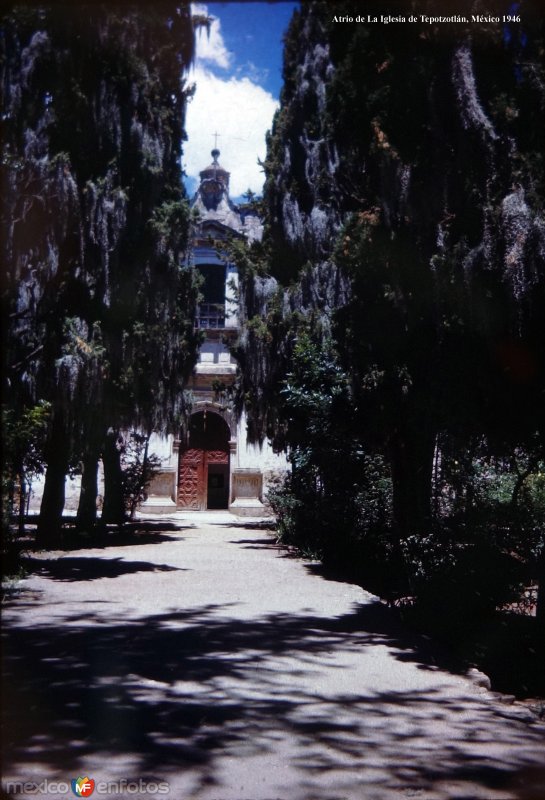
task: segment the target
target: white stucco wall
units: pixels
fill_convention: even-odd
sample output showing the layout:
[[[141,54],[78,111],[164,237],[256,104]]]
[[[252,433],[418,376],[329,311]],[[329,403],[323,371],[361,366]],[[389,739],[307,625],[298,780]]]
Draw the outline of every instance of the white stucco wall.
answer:
[[[268,442],[264,442],[261,448],[257,445],[248,443],[247,438],[246,416],[244,414],[237,426],[236,432],[237,448],[232,467],[241,468],[255,468],[264,471],[285,470],[289,469],[289,465],[284,454],[275,454]],[[149,452],[157,455],[161,460],[164,467],[177,468],[178,458],[178,453],[173,451],[174,436],[162,437],[153,433],[150,441]]]
[[[153,433],[150,438],[148,452],[157,456],[161,459],[162,465],[164,467],[177,467],[177,453],[173,453],[173,447],[174,437],[171,435],[164,436]]]
[[[267,441],[261,446],[248,443],[247,434],[247,425],[246,416],[244,413],[237,427],[237,467],[242,468],[259,468],[264,472],[278,470],[285,470],[289,469],[289,465],[284,454],[275,454]]]

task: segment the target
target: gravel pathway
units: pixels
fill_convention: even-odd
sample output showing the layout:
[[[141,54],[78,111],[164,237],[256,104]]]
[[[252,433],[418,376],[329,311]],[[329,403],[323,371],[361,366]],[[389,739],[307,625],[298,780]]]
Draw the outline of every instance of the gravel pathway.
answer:
[[[358,586],[324,579],[314,565],[292,557],[274,544],[272,533],[251,528],[222,513],[187,516],[155,523],[152,530],[117,544],[41,556],[36,570],[4,604],[4,786],[21,797],[73,796],[69,780],[87,776],[96,782],[93,796],[148,797],[161,794],[177,800],[390,800],[397,797],[427,800],[543,800],[545,796],[545,731],[523,706],[507,704],[463,677],[439,668],[426,642],[408,635],[384,606]],[[27,782],[26,790],[8,783]]]

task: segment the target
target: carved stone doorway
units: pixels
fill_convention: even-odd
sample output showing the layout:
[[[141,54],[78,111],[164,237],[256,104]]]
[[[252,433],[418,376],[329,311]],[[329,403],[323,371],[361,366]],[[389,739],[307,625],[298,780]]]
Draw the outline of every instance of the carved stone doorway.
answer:
[[[190,421],[189,432],[185,445],[180,447],[177,501],[178,508],[195,510],[216,509],[227,509],[229,497],[229,450],[230,431],[228,425],[219,414],[206,410],[192,415]]]

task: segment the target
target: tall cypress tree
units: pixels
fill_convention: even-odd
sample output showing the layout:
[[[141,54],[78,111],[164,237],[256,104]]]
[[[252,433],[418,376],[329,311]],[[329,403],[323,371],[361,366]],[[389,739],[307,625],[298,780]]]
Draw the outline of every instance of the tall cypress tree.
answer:
[[[253,400],[249,411],[253,430],[282,429],[278,352],[286,374],[303,315],[317,340],[332,331],[336,350],[352,385],[354,438],[388,458],[393,485],[394,539],[430,532],[433,455],[439,433],[502,439],[511,447],[530,441],[538,430],[544,442],[543,395],[545,388],[545,363],[543,355],[545,288],[542,131],[545,104],[540,3],[522,2],[520,24],[343,24],[335,20],[354,13],[349,3],[308,2],[295,14],[285,38],[284,87],[268,143],[265,167],[266,249],[270,278],[249,276],[241,285],[249,322],[240,342],[244,394]],[[443,14],[438,0],[399,1],[387,10],[392,14]],[[384,4],[371,1],[365,11],[380,18]],[[467,0],[457,10],[471,20],[472,3]],[[259,329],[260,359],[252,354]],[[258,330],[255,321],[260,315],[265,321]]]
[[[193,32],[188,3],[160,2],[149,8],[128,4],[27,7],[14,6],[3,18],[2,73],[5,130],[2,143],[2,199],[3,255],[6,266],[3,300],[9,322],[6,332],[5,401],[14,406],[45,399],[51,402],[51,424],[46,453],[48,467],[38,533],[44,542],[58,530],[64,501],[64,479],[70,463],[83,462],[84,495],[80,509],[82,519],[93,520],[96,466],[99,455],[115,460],[111,445],[121,427],[135,425],[149,430],[173,426],[181,407],[183,384],[192,367],[197,346],[191,325],[196,294],[192,272],[182,266],[188,236],[189,214],[181,179],[181,152],[186,101],[191,90],[183,76],[193,56]],[[110,519],[120,519],[119,496],[110,500]]]

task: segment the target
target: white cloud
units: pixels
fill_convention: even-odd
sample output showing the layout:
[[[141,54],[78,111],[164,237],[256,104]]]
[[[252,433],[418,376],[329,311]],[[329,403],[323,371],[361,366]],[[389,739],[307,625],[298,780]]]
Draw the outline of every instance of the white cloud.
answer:
[[[192,15],[210,16],[212,20],[208,29],[204,26],[197,28],[196,35],[196,64],[212,64],[223,69],[228,69],[232,61],[232,55],[227,49],[224,42],[221,31],[221,23],[219,19],[209,14],[208,7],[201,4],[196,3],[191,5]]]
[[[270,70],[266,68],[259,68],[252,61],[247,61],[244,65],[238,66],[235,71],[236,77],[243,76],[247,77],[254,83],[261,84],[266,81],[270,73]]]
[[[238,197],[249,188],[258,193],[262,193],[264,176],[257,162],[258,158],[263,160],[266,154],[265,133],[271,128],[273,115],[278,105],[272,95],[247,77],[222,79],[213,74],[210,70],[198,64],[189,79],[196,82],[196,92],[187,109],[186,127],[188,139],[184,147],[184,168],[189,177],[198,178],[198,173],[211,162],[211,151],[214,146],[213,134],[217,131],[221,165],[231,173],[230,191],[231,197]]]
[[[197,30],[195,66],[188,80],[196,82],[196,92],[187,109],[186,127],[188,139],[184,147],[184,169],[192,181],[198,182],[198,173],[211,162],[211,151],[214,145],[213,133],[218,132],[218,147],[221,151],[220,164],[231,173],[230,192],[232,197],[238,197],[249,188],[256,193],[262,193],[264,176],[257,162],[265,157],[265,134],[272,124],[272,117],[278,105],[273,96],[258,84],[266,77],[266,70],[260,70],[250,62],[235,68],[233,54],[228,51],[222,36],[220,20],[212,15],[209,33],[204,27]],[[193,3],[191,7],[194,15],[209,16],[209,10],[205,4]],[[224,77],[226,70],[231,70],[231,75]],[[220,68],[222,77],[214,73]]]

